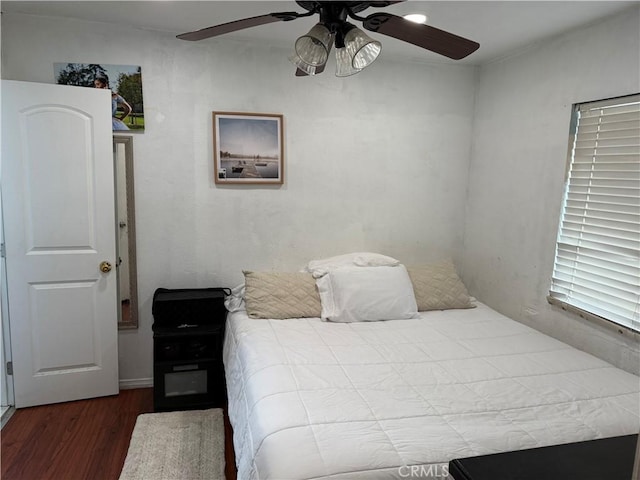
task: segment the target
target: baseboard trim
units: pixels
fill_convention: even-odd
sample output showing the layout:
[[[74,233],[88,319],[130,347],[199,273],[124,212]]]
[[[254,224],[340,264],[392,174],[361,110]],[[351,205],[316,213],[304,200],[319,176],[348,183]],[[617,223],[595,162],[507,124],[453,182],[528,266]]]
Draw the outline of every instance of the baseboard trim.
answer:
[[[2,412],[0,425],[0,429],[4,427],[15,411],[15,409],[12,405],[7,407],[2,407],[3,411]]]
[[[119,383],[119,387],[121,390],[141,388],[148,388],[153,387],[153,378],[140,378],[138,379],[120,379]]]

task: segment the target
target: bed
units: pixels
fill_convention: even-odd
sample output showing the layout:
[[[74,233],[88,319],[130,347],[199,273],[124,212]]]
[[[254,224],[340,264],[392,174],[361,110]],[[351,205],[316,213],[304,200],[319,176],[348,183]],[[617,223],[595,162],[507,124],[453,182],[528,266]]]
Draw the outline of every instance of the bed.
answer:
[[[410,318],[341,323],[327,320],[324,316],[297,318],[251,318],[247,310],[235,307],[228,317],[224,349],[230,420],[234,431],[234,445],[239,479],[342,479],[407,478],[418,472],[420,478],[448,478],[448,461],[457,458],[637,433],[640,429],[640,378],[499,314],[484,304],[474,301],[472,307],[422,311]]]

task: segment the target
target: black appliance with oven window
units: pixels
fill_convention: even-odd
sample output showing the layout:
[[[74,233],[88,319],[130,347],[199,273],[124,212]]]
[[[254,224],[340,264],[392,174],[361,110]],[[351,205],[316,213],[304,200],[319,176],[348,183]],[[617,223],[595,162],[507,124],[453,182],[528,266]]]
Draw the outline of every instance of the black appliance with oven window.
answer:
[[[152,303],[154,355],[154,411],[160,411],[211,408],[224,406],[226,402],[226,390],[222,356],[222,351],[226,320],[225,297],[229,292],[227,288],[175,289],[160,288],[155,291]]]

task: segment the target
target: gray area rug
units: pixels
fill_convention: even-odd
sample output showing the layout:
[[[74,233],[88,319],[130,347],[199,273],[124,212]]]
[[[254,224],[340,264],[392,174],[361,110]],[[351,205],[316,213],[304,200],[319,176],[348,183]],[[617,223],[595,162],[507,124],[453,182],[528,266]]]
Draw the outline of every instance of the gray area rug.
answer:
[[[120,478],[122,480],[224,480],[225,452],[223,413],[221,409],[208,410],[184,411],[143,414],[138,416],[132,435],[128,451]]]

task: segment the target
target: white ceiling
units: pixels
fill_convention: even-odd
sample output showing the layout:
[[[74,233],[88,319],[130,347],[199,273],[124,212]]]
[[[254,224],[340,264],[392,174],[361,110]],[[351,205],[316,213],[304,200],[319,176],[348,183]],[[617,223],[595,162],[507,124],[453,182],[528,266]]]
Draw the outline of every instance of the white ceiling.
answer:
[[[480,49],[459,63],[479,64],[509,55],[545,39],[616,14],[635,5],[640,5],[640,1],[433,1],[414,1],[410,0],[381,9],[370,8],[359,14],[365,16],[379,10],[400,15],[408,13],[425,13],[429,18],[427,22],[433,26],[479,42]],[[177,34],[248,17],[283,11],[305,11],[293,1],[172,1],[162,0],[140,1],[5,1],[0,5],[3,12],[75,18],[92,21],[121,24],[139,28]],[[251,39],[285,47],[292,45],[296,38],[307,31],[317,20],[317,16],[287,22],[279,22],[228,34],[226,38]],[[370,34],[382,42],[384,55],[418,62],[453,61],[409,44],[382,35]],[[214,43],[226,37],[219,37],[201,41]]]

